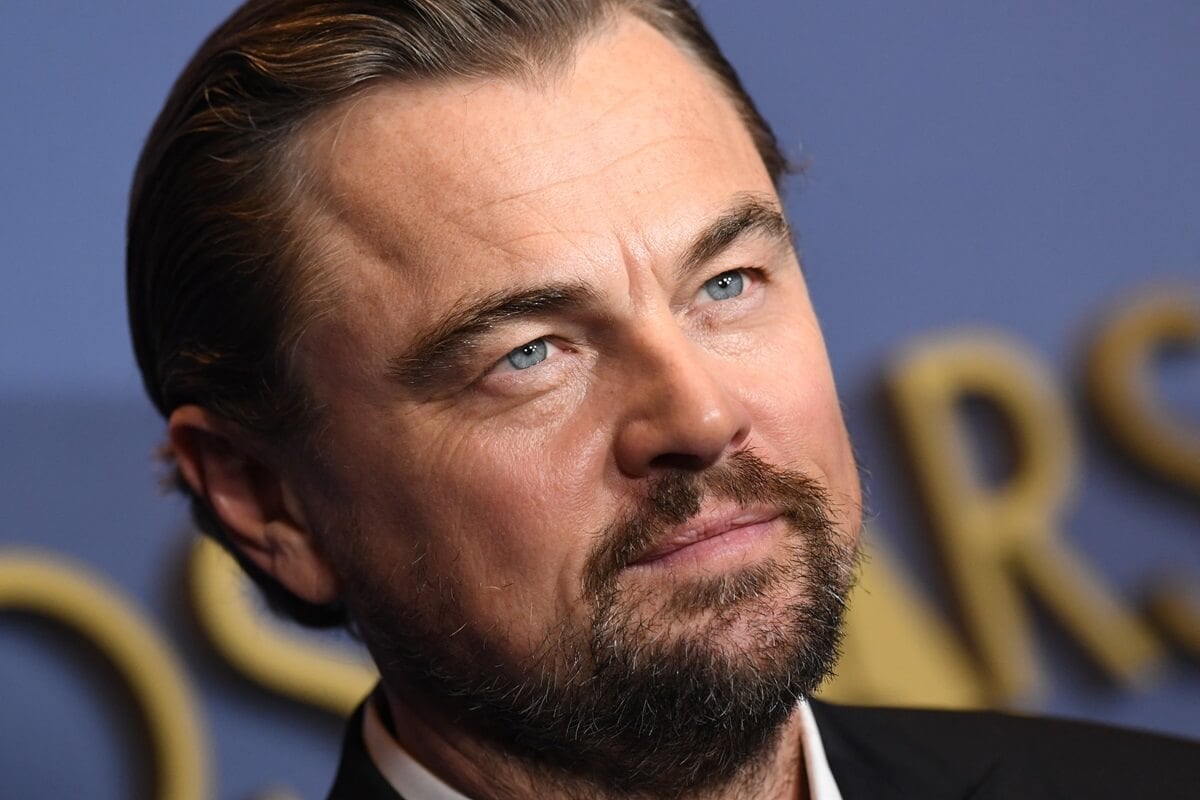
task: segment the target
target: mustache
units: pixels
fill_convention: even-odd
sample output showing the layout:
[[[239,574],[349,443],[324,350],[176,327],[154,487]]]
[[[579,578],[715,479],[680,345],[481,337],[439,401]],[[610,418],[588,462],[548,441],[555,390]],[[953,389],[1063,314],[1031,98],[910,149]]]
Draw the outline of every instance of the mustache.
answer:
[[[828,533],[832,528],[829,497],[824,486],[804,473],[771,465],[751,451],[743,450],[731,455],[721,463],[702,472],[669,472],[654,479],[629,513],[603,530],[587,560],[584,572],[584,589],[590,597],[598,597],[613,586],[620,572],[638,559],[675,527],[698,515],[705,500],[728,500],[744,505],[764,505],[776,507],[793,527],[808,533]]]

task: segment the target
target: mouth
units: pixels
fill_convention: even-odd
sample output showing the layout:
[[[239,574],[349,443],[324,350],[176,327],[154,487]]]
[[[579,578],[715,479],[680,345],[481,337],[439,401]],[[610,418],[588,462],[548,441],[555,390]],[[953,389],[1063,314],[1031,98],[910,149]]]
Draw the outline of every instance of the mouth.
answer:
[[[672,529],[628,566],[633,567],[660,568],[684,566],[690,562],[716,562],[728,559],[746,559],[758,550],[769,545],[780,524],[781,511],[773,508],[724,507],[705,512]]]

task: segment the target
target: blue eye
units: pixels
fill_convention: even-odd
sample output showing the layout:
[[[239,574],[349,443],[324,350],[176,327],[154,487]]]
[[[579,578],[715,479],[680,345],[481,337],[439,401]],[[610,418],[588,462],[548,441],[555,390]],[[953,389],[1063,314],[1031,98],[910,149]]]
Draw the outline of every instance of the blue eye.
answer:
[[[704,284],[704,289],[710,298],[714,300],[725,300],[740,295],[744,288],[744,280],[740,271],[735,270],[723,273],[711,279]]]
[[[515,370],[524,370],[539,364],[547,358],[547,343],[545,339],[536,339],[509,352],[506,360]]]

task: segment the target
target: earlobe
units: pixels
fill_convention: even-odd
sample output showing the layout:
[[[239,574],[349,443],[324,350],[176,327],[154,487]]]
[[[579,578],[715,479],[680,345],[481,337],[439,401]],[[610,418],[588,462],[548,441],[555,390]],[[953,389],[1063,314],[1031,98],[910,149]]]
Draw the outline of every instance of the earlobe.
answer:
[[[174,410],[168,421],[169,444],[181,474],[196,494],[203,498],[224,527],[233,545],[247,558],[300,598],[314,604],[325,604],[337,599],[337,579],[315,542],[300,504],[280,473],[252,453],[250,436],[238,426],[200,407],[188,405]]]

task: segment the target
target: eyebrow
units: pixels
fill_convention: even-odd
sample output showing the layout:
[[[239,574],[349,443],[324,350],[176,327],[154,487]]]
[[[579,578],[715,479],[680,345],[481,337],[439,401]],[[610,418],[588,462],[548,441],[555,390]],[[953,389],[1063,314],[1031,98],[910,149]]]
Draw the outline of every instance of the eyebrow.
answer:
[[[593,288],[578,280],[529,288],[504,289],[476,299],[464,299],[399,354],[388,359],[386,370],[389,377],[411,390],[435,394],[456,380],[482,336],[504,323],[534,317],[545,317],[595,304],[598,296]],[[759,235],[790,246],[792,242],[791,230],[781,212],[764,195],[742,194],[735,197],[735,202],[695,236],[676,265],[676,279],[681,280],[746,237]]]
[[[736,201],[730,208],[715,219],[695,237],[676,267],[676,279],[685,277],[725,251],[739,241],[754,234],[775,240],[779,244],[793,245],[792,231],[781,211],[763,195],[745,193],[738,196]]]
[[[581,308],[596,301],[596,295],[593,289],[580,282],[567,282],[528,289],[501,290],[478,299],[463,301],[414,342],[404,353],[389,359],[387,370],[389,375],[410,389],[428,391],[437,389],[454,379],[482,335],[509,321],[554,314]]]

